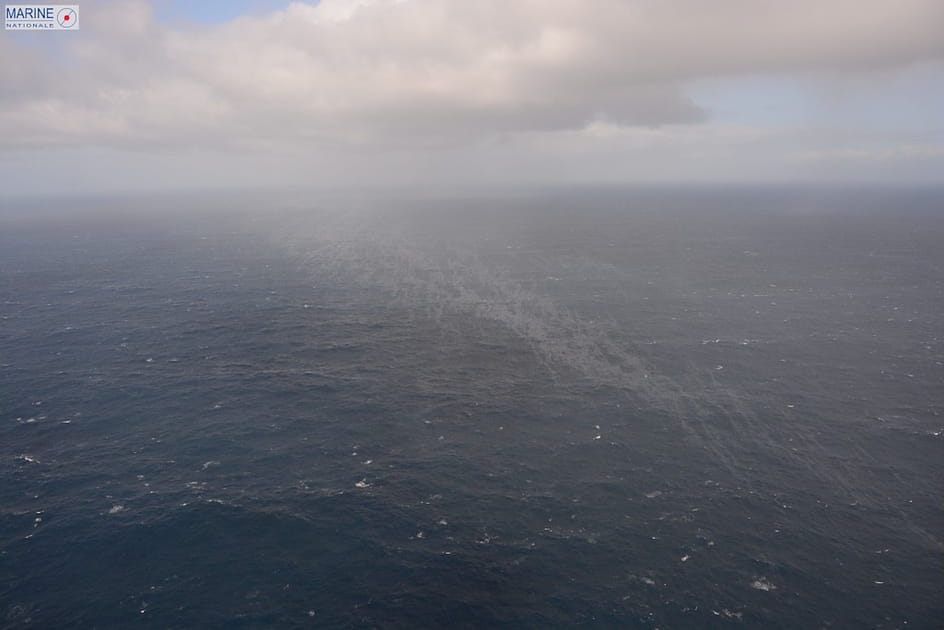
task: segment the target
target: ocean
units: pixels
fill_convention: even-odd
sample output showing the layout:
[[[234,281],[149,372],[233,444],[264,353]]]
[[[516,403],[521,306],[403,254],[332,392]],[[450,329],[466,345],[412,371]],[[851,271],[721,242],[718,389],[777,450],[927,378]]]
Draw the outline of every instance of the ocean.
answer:
[[[735,188],[677,189],[577,189],[470,195],[164,197],[5,202],[0,214],[0,628],[941,628],[944,615],[944,191]]]

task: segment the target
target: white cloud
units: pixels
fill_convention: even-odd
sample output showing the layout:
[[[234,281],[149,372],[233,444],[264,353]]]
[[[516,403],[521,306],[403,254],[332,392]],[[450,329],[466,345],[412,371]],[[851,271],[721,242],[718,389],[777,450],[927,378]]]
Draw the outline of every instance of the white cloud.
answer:
[[[944,4],[938,0],[855,1],[849,0],[732,0],[708,3],[697,0],[488,0],[325,0],[314,6],[298,3],[264,17],[246,17],[216,26],[169,27],[155,22],[146,3],[83,4],[82,31],[66,47],[67,61],[38,60],[33,50],[4,34],[0,39],[0,148],[100,145],[146,150],[199,148],[307,151],[313,147],[410,148],[464,144],[510,134],[590,129],[591,135],[607,128],[695,123],[705,116],[679,87],[693,78],[733,73],[802,72],[836,69],[860,72],[944,56]]]

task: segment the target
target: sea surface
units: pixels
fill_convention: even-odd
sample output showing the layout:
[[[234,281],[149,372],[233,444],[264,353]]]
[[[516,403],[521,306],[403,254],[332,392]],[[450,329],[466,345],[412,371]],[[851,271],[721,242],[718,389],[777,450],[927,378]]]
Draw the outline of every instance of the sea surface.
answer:
[[[0,628],[941,628],[944,612],[944,191],[727,189],[674,190],[569,190],[472,196],[362,197],[300,195],[5,202],[0,210]]]

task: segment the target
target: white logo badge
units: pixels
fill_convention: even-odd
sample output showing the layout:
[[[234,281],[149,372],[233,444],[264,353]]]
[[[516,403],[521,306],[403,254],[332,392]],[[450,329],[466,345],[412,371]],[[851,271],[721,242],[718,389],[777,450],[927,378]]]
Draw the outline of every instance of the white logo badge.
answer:
[[[34,31],[49,30],[79,30],[79,5],[36,5],[4,5],[4,27],[8,30],[30,30]]]

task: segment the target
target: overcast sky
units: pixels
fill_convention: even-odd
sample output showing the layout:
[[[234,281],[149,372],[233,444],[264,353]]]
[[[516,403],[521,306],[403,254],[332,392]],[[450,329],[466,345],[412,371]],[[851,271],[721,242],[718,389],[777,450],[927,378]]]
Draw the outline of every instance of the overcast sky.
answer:
[[[944,172],[944,1],[928,0],[325,0],[320,2],[158,0],[154,2],[80,2],[80,32],[0,32],[0,182],[6,194],[290,186],[478,186],[552,183],[779,182],[934,183]]]

